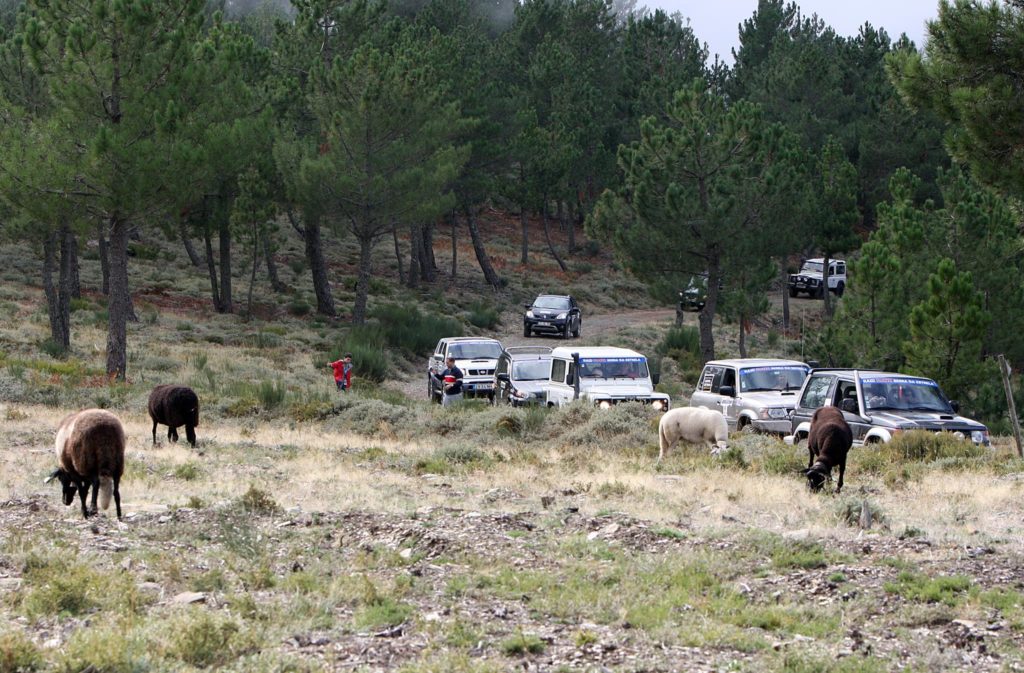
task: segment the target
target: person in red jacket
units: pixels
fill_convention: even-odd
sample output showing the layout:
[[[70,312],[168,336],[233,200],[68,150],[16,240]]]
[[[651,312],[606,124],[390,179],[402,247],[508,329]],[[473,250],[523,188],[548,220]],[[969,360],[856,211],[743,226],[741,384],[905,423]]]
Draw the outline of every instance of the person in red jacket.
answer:
[[[351,353],[347,353],[344,358],[334,362],[329,363],[333,370],[336,385],[338,390],[344,392],[351,387],[351,374],[353,367]]]

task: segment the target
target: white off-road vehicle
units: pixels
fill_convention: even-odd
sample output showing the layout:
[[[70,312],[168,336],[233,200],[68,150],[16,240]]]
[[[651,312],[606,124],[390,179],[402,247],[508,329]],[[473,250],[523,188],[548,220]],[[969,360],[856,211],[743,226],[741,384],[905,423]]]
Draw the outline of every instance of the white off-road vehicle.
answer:
[[[494,390],[494,372],[497,361],[503,350],[502,344],[496,339],[480,337],[452,337],[439,340],[434,352],[428,361],[427,382],[428,399],[441,403],[442,392],[441,383],[435,376],[444,370],[448,356],[455,358],[456,366],[463,371],[463,392],[466,397],[492,397]]]
[[[620,402],[636,401],[652,405],[656,410],[667,411],[671,404],[670,397],[666,394],[653,392],[655,383],[651,377],[646,358],[641,354],[631,350],[613,347],[561,347],[553,349],[551,356],[551,370],[547,392],[547,405],[552,406],[564,406],[578,399],[586,400],[602,408],[607,408]]]
[[[824,298],[823,274],[824,264],[824,258],[807,259],[797,274],[790,274],[788,284],[789,293],[790,297],[795,297],[800,293],[805,293],[813,297]],[[838,296],[843,295],[847,282],[847,272],[845,260],[829,259],[829,268],[828,289]]]

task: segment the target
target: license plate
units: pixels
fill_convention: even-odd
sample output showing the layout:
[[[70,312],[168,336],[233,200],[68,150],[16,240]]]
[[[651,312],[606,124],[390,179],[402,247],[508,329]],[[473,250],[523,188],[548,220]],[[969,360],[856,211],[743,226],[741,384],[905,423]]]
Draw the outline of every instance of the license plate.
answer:
[[[547,322],[538,322],[537,325],[538,326],[546,327],[551,325],[551,323]]]
[[[797,283],[795,286],[796,288],[801,289],[806,287],[805,284],[801,283]]]

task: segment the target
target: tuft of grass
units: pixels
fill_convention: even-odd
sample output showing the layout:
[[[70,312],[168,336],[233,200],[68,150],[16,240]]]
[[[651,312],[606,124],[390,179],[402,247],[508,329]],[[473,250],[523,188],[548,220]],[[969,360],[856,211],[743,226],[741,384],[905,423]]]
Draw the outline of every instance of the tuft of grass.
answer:
[[[191,462],[187,462],[176,466],[173,471],[173,477],[185,481],[193,481],[199,478],[202,472],[200,467],[197,463]]]
[[[797,540],[795,541],[781,541],[776,547],[772,554],[772,562],[774,567],[780,569],[804,569],[823,568],[827,566],[824,549],[819,543]]]
[[[253,648],[255,644],[238,623],[229,617],[214,614],[203,608],[194,608],[169,623],[166,639],[161,649],[164,656],[175,659],[188,665],[202,668],[211,667],[218,667],[228,663]]]
[[[964,599],[971,588],[973,582],[967,577],[958,575],[930,578],[922,574],[909,571],[901,571],[894,582],[887,582],[882,586],[887,593],[899,595],[908,600],[926,603],[939,603],[952,607],[959,605]]]
[[[887,514],[873,499],[850,496],[836,501],[833,506],[833,510],[839,521],[853,527],[859,526],[866,506],[869,512],[872,526],[886,525],[888,521]]]
[[[274,514],[281,511],[281,508],[270,494],[254,485],[250,485],[249,489],[239,498],[238,502],[244,512],[260,515],[267,515]]]
[[[524,656],[528,654],[542,654],[545,650],[545,643],[533,634],[527,634],[520,631],[513,636],[503,641],[500,647],[502,652],[507,656]]]
[[[43,670],[44,660],[37,646],[20,630],[11,629],[0,635],[0,673],[28,673]]]
[[[416,473],[421,474],[427,473],[440,474],[460,474],[487,467],[493,461],[486,453],[474,447],[456,445],[437,449],[428,456],[415,462],[414,467]]]

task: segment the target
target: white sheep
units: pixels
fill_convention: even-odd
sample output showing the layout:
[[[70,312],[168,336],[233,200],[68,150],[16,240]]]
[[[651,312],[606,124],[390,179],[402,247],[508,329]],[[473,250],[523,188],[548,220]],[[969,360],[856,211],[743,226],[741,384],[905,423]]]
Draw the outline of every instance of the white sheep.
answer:
[[[662,417],[659,424],[659,438],[660,448],[658,462],[660,463],[666,450],[673,448],[680,439],[692,444],[706,443],[714,456],[727,449],[728,429],[726,419],[721,412],[701,407],[680,407],[666,412]]]

